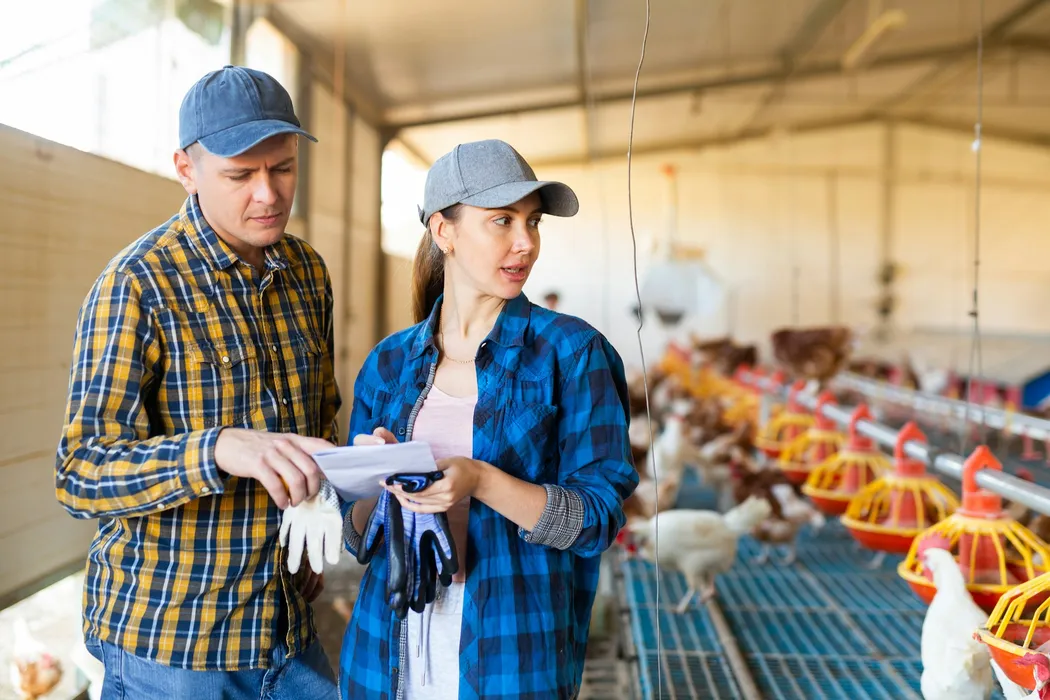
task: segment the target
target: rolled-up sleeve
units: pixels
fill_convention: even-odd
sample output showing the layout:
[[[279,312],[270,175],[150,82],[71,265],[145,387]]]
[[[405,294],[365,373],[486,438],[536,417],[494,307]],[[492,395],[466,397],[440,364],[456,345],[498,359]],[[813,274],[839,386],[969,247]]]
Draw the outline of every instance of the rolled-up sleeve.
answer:
[[[66,418],[56,456],[55,486],[57,499],[70,514],[79,519],[107,517],[116,518],[137,517],[180,506],[201,496],[221,493],[225,485],[213,455],[221,427],[175,435],[152,435],[144,396],[155,379],[154,368],[160,357],[159,342],[138,282],[120,270],[107,270],[95,283],[79,313],[73,353]]]
[[[544,485],[548,500],[539,520],[531,531],[520,530],[521,537],[531,543],[574,552],[581,556],[597,556],[609,547],[624,524],[623,502],[638,486],[638,475],[631,462],[628,428],[629,415],[626,380],[622,360],[604,337],[596,333],[577,353],[569,371],[561,376],[559,391],[559,483]]]
[[[374,350],[366,359],[355,381],[353,399],[347,437],[347,444],[352,445],[355,436],[364,433],[370,434],[374,429],[373,423],[373,414],[374,392],[369,385],[367,380],[369,376],[375,376],[376,368],[376,354]],[[361,541],[361,536],[354,528],[352,518],[354,502],[340,500],[340,508],[343,518],[343,535],[344,545],[349,552],[356,557]]]

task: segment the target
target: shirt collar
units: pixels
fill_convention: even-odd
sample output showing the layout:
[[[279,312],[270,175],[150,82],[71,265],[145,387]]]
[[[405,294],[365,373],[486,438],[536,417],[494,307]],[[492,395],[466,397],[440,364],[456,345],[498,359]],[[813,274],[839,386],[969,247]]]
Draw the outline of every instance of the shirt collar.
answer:
[[[505,304],[486,340],[505,347],[523,346],[525,333],[531,316],[531,304],[525,294],[522,293]],[[410,355],[413,360],[432,348],[436,351],[435,336],[438,330],[443,294],[436,301],[430,315],[424,322],[413,345]]]
[[[184,203],[179,215],[184,229],[189,235],[189,240],[203,257],[217,270],[226,270],[241,259],[217,234],[205,218],[200,208],[196,194],[189,196]],[[288,244],[282,239],[279,243],[268,247],[264,251],[267,269],[284,269],[288,267],[288,260],[283,248]]]

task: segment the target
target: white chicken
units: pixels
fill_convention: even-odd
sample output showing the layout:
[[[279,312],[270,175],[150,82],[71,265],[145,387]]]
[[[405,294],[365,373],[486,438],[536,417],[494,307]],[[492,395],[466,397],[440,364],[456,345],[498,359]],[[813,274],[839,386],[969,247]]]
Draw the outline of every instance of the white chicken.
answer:
[[[43,644],[31,634],[27,622],[19,616],[14,622],[14,656],[10,671],[12,684],[18,697],[28,700],[35,700],[46,695],[58,684],[62,676],[62,670],[58,660],[48,653]]]
[[[938,547],[930,547],[922,553],[923,567],[930,571],[937,591],[924,619],[921,638],[921,657],[923,668],[921,679],[921,690],[924,700],[987,700],[995,686],[987,647],[973,638],[973,631],[987,623],[988,615],[974,603],[959,567],[951,553]]]
[[[663,429],[655,439],[647,455],[646,462],[646,476],[657,479],[663,493],[664,484],[673,484],[673,495],[677,496],[677,490],[687,463],[695,463],[697,450],[687,439],[685,422],[679,414],[671,414],[666,417]]]
[[[735,562],[739,538],[749,532],[771,512],[771,506],[765,499],[750,498],[723,514],[712,511],[690,510],[667,510],[646,521],[637,521],[628,527],[640,554],[660,567],[680,571],[686,578],[689,589],[675,609],[680,614],[686,611],[693,597],[699,592],[704,602],[715,596],[715,576],[729,570]],[[659,533],[659,552],[656,551],[656,531],[658,527]]]

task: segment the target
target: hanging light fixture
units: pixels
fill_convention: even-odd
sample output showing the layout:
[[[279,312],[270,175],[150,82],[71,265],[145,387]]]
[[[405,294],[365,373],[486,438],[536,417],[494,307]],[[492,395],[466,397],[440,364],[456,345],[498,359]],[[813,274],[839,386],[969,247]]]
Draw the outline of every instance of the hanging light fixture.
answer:
[[[686,317],[706,317],[720,311],[725,305],[727,295],[725,285],[705,262],[703,249],[695,245],[684,245],[677,240],[677,219],[678,191],[676,169],[671,165],[665,165],[662,170],[669,181],[670,197],[665,235],[659,237],[654,247],[654,255],[641,290],[643,313],[654,313],[664,327],[677,327]]]

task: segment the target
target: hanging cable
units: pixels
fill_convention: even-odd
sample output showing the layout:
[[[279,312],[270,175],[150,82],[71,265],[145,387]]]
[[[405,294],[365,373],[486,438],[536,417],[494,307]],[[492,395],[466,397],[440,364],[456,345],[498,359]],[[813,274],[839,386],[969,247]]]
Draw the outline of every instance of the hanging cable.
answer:
[[[650,0],[645,0],[645,21],[640,53],[633,85],[630,114],[627,155],[627,194],[629,221],[632,244],[633,275],[638,312],[638,325],[636,331],[642,371],[646,410],[646,416],[650,447],[649,454],[652,460],[653,484],[657,505],[659,495],[658,472],[649,398],[650,396],[642,333],[644,322],[638,270],[637,241],[633,222],[632,179],[632,149],[639,78],[644,61],[650,21]],[[661,585],[658,565],[659,559],[659,534],[658,519],[659,505],[653,519],[655,559],[657,563],[656,584],[656,607],[657,667],[657,698],[663,697],[662,688],[662,642],[660,614]]]
[[[966,392],[967,404],[974,403],[974,375],[983,376],[983,364],[979,318],[979,285],[981,214],[981,167],[983,104],[983,68],[984,0],[979,0],[978,7],[976,112],[975,137],[972,146],[975,157],[974,216],[972,308],[969,314],[972,319],[972,332]],[[983,396],[979,402],[979,422],[978,443],[984,443],[986,435]],[[969,421],[964,421],[964,426],[960,436],[961,452],[966,455],[966,425]]]

